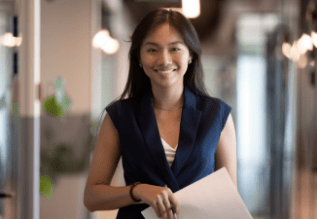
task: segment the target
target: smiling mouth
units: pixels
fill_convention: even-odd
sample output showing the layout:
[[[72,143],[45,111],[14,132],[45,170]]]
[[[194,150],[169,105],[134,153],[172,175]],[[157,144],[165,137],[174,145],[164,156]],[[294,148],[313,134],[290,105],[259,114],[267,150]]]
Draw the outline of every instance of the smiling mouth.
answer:
[[[156,70],[154,71],[164,74],[166,74],[170,73],[177,70],[175,69],[171,69],[169,70]]]

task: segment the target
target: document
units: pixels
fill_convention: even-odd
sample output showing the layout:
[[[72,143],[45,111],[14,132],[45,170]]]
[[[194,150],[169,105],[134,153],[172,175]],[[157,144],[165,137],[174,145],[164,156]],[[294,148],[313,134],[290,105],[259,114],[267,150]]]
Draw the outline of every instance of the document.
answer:
[[[247,209],[228,173],[225,167],[224,167],[184,188],[178,191],[174,194],[179,203],[179,219],[253,219],[250,213]],[[159,219],[156,214],[153,208],[151,206],[141,212],[146,219]]]

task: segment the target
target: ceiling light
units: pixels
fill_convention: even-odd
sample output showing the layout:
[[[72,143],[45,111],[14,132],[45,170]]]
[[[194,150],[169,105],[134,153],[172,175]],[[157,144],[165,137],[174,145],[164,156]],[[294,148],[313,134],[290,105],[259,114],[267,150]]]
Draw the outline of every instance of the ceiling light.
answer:
[[[182,0],[182,8],[184,15],[188,18],[197,18],[200,14],[200,0]]]

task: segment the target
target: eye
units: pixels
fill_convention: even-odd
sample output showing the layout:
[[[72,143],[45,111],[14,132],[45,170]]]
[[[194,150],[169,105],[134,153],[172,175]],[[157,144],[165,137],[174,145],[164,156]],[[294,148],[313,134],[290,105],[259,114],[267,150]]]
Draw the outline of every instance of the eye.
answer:
[[[180,51],[182,49],[175,47],[171,49],[173,50],[171,51]]]
[[[157,51],[156,49],[151,48],[146,51],[152,53],[153,53]]]

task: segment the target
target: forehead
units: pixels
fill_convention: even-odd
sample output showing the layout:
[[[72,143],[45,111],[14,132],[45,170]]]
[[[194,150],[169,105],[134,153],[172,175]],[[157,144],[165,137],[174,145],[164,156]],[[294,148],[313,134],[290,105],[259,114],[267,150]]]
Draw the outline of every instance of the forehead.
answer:
[[[149,42],[152,42],[158,44],[167,44],[175,42],[181,42],[184,44],[183,38],[182,37],[180,33],[172,26],[167,23],[165,23],[156,27],[149,32],[145,38],[143,42],[143,46],[144,45]]]

